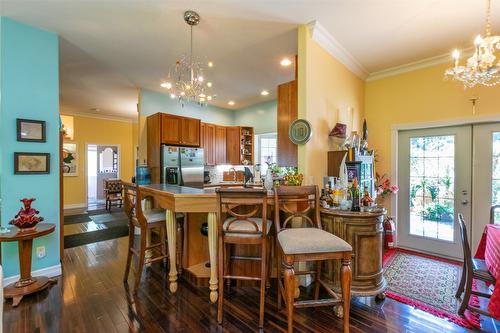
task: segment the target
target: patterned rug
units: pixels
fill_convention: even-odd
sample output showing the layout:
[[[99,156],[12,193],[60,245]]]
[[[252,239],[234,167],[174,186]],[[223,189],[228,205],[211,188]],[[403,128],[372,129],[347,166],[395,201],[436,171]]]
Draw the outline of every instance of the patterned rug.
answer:
[[[388,284],[386,296],[442,318],[446,318],[459,325],[468,328],[477,328],[479,324],[479,319],[477,315],[466,312],[466,318],[460,317],[457,312],[460,302],[454,297],[461,275],[461,264],[454,261],[433,257],[406,250],[397,249],[388,251],[384,256],[384,275]]]

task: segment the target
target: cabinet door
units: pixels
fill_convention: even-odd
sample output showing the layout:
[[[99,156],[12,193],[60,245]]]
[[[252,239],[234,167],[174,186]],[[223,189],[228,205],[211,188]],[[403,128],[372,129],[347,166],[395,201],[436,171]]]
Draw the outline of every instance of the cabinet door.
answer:
[[[182,118],[181,141],[181,145],[200,147],[200,120],[192,118],[186,118]]]
[[[206,127],[206,123],[201,122],[200,125],[200,148],[202,148],[206,149],[205,145]],[[206,157],[205,155],[205,159],[206,161]]]
[[[204,146],[205,162],[206,165],[215,165],[216,157],[215,159],[216,141],[216,126],[213,124],[205,124]]]
[[[240,127],[235,126],[231,126],[226,128],[226,139],[227,159],[227,163],[234,165],[238,165],[241,164],[240,159]]]
[[[181,144],[182,118],[178,116],[166,114],[161,114],[161,142],[164,144],[170,144],[177,145]]]
[[[216,126],[215,133],[215,164],[223,164],[227,163],[226,160],[226,127],[222,126]]]
[[[292,143],[288,136],[290,124],[298,118],[297,101],[297,82],[295,80],[278,86],[277,105],[277,154],[278,166],[295,167],[297,166],[297,145]]]

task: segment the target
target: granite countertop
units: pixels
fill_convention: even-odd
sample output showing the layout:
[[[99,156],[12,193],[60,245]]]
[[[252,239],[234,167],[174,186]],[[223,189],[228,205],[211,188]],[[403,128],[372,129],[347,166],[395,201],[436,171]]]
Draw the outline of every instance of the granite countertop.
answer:
[[[211,197],[215,197],[215,193],[217,186],[207,187],[203,189],[183,186],[163,184],[151,184],[147,185],[140,185],[141,189],[145,190],[149,190],[161,192],[169,194],[178,197]],[[238,183],[224,183],[233,186],[238,187]],[[270,195],[272,195],[272,191],[269,191]],[[243,186],[242,182],[240,186]]]

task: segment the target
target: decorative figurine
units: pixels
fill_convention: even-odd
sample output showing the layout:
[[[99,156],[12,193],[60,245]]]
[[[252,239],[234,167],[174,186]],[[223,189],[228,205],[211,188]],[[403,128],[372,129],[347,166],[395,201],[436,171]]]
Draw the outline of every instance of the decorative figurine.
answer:
[[[24,207],[20,209],[18,213],[16,214],[14,219],[8,223],[11,224],[21,229],[21,231],[30,231],[35,229],[36,224],[43,221],[44,218],[36,215],[40,213],[38,210],[31,208],[31,203],[37,199],[32,198],[30,199],[26,198],[22,198],[21,202],[23,202]]]
[[[368,189],[366,185],[364,188],[364,195],[362,201],[363,206],[368,207],[372,205],[373,201],[373,200],[370,195]]]

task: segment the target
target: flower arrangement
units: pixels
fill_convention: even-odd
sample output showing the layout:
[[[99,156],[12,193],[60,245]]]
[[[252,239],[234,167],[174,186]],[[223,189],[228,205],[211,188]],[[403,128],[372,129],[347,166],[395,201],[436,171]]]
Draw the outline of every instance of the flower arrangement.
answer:
[[[284,182],[285,185],[292,186],[301,186],[303,181],[303,174],[298,172],[294,170],[290,170],[286,172],[283,178]]]
[[[377,173],[376,174],[376,193],[383,198],[384,198],[389,195],[397,193],[399,191],[399,187],[397,185],[393,185],[391,184],[391,180],[389,178],[388,179],[386,174],[385,174],[381,176]]]

